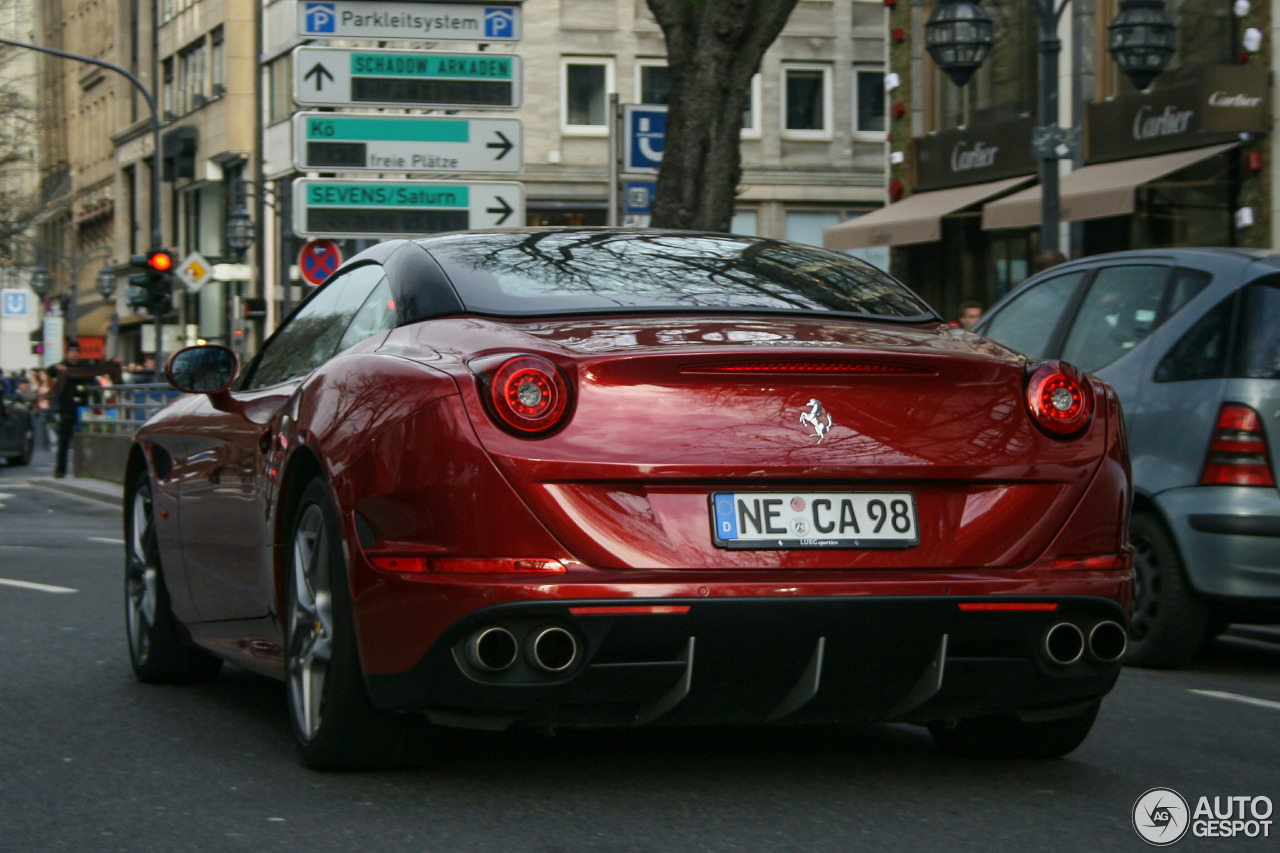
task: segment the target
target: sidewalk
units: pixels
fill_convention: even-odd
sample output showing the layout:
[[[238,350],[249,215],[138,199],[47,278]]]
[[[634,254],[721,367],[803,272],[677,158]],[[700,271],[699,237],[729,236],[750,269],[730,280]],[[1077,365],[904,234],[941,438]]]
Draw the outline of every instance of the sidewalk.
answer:
[[[96,501],[120,509],[123,505],[123,485],[90,478],[78,478],[70,477],[62,479],[56,479],[50,476],[37,476],[26,480],[30,485],[47,490],[54,491]]]
[[[123,504],[123,485],[87,477],[80,478],[72,476],[62,479],[56,479],[52,476],[55,456],[51,449],[36,449],[29,466],[16,468],[2,467],[0,478],[0,489],[6,480],[13,480],[35,487],[94,501],[120,509]]]

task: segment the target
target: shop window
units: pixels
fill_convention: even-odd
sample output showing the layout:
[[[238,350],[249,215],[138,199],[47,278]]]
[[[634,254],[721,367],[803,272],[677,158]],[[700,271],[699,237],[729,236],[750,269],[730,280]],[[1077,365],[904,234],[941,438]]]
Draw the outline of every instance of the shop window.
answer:
[[[562,67],[562,130],[573,133],[606,134],[608,127],[608,96],[613,90],[613,62],[607,59],[570,59],[564,61]]]
[[[1077,313],[1063,349],[1062,358],[1086,372],[1091,372],[1106,366],[1131,350],[1157,326],[1170,272],[1169,267],[1149,265],[1108,266],[1099,270]]]
[[[857,133],[882,135],[886,130],[886,95],[884,85],[885,73],[881,70],[856,69],[854,73],[855,78],[854,95],[854,129]]]
[[[784,131],[790,136],[804,138],[830,138],[829,116],[830,112],[830,66],[803,66],[793,65],[784,68]]]
[[[786,216],[786,240],[822,248],[824,230],[837,224],[841,221],[840,213],[835,211],[787,211]]]
[[[1032,358],[1046,357],[1055,332],[1086,273],[1079,270],[1042,281],[1022,293],[997,313],[983,332],[986,336]]]

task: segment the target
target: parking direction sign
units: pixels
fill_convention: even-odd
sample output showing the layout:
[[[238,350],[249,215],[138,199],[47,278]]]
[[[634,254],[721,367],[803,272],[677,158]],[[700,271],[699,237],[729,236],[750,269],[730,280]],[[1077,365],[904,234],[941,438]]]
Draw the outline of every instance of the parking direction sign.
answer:
[[[309,284],[316,286],[321,284],[338,269],[342,262],[341,251],[337,244],[328,239],[317,239],[305,243],[299,254],[298,265],[303,279]]]
[[[521,121],[516,119],[482,119],[402,115],[363,115],[306,112],[295,114],[293,120],[294,166],[301,171],[321,170],[442,173],[518,173],[523,165]]]
[[[466,182],[392,181],[374,180],[354,181],[303,179],[294,182],[294,232],[306,236],[352,237],[374,239],[493,227],[516,227],[525,225],[524,187],[516,182]]]
[[[629,104],[624,106],[624,131],[626,135],[624,171],[630,173],[656,172],[660,169],[664,149],[667,114],[667,106],[639,105]]]
[[[512,42],[520,40],[522,28],[521,7],[517,4],[492,3],[370,2],[366,0],[304,0],[297,4],[298,34],[305,37],[322,37],[443,41]]]
[[[293,51],[294,99],[298,105],[327,107],[364,106],[498,109],[513,109],[521,106],[521,58],[515,55],[482,53],[452,54],[405,50],[377,50],[304,47]]]

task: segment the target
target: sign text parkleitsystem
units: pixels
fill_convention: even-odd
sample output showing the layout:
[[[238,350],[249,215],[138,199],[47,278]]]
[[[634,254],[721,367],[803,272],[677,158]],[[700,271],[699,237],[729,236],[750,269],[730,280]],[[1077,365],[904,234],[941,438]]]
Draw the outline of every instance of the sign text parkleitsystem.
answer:
[[[522,18],[520,5],[499,3],[450,3],[386,2],[371,3],[366,0],[302,0],[298,5],[298,34],[305,37],[339,37],[377,39],[409,39],[438,41],[459,40],[463,41],[514,42],[521,38]]]

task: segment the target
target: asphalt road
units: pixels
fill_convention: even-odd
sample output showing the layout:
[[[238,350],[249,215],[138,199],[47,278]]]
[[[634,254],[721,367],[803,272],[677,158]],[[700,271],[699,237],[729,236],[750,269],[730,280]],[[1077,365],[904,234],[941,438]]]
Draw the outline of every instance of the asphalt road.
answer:
[[[47,454],[31,469],[0,469],[0,851],[265,851],[583,851],[1066,850],[1146,850],[1130,823],[1134,801],[1151,787],[1169,786],[1187,798],[1265,795],[1280,805],[1280,631],[1234,634],[1213,643],[1188,671],[1126,670],[1085,745],[1064,760],[1038,762],[958,760],[938,752],[924,731],[908,726],[571,732],[556,736],[458,734],[447,758],[429,768],[387,773],[323,774],[302,769],[293,754],[282,684],[230,668],[212,685],[156,688],[133,680],[123,630],[121,517],[111,506],[49,490]],[[1280,815],[1274,815],[1269,840],[1184,838],[1174,850],[1276,850]]]

